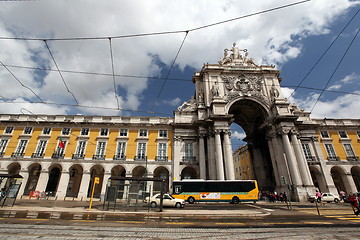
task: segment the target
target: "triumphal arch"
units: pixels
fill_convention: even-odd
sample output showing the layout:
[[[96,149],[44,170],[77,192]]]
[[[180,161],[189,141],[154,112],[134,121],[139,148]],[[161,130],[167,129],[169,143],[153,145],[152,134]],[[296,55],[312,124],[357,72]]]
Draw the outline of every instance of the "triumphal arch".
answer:
[[[314,192],[314,185],[309,168],[302,149],[299,136],[300,126],[313,124],[308,114],[287,101],[282,94],[280,87],[279,71],[274,66],[258,65],[250,58],[246,49],[239,49],[235,44],[229,49],[225,49],[223,57],[215,64],[205,64],[200,71],[195,73],[193,80],[196,89],[195,94],[189,101],[185,102],[175,111],[174,130],[174,179],[197,177],[201,179],[231,180],[235,178],[229,125],[235,123],[242,127],[247,135],[246,139],[253,161],[255,176],[258,181],[260,189],[272,189],[276,191],[285,191],[287,184],[291,185],[294,198],[301,201],[310,193]],[[334,185],[328,184],[333,189]]]

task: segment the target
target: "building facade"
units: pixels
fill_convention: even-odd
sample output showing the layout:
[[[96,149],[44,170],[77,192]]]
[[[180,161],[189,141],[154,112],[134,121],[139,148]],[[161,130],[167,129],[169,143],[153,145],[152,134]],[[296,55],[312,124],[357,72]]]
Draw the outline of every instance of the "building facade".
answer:
[[[234,150],[233,155],[234,165],[235,179],[238,180],[248,180],[255,179],[253,172],[252,160],[251,157],[250,152],[247,145],[243,145]]]
[[[95,190],[95,197],[103,197],[109,179],[113,176],[130,177],[154,177],[166,179],[170,190],[172,180],[189,179],[232,180],[236,178],[230,134],[230,124],[237,124],[243,128],[246,134],[247,150],[252,167],[252,175],[258,182],[260,190],[283,192],[290,186],[290,196],[293,200],[302,201],[314,193],[315,189],[336,194],[341,190],[348,192],[360,191],[359,137],[360,129],[360,120],[334,119],[311,119],[309,113],[289,102],[282,94],[280,72],[273,66],[258,66],[248,56],[247,49],[238,49],[234,43],[230,49],[225,49],[223,56],[217,64],[205,64],[202,69],[193,76],[195,95],[176,109],[173,118],[147,117],[19,115],[0,115],[0,173],[21,175],[24,180],[18,195],[28,195],[32,191],[45,191],[60,197],[71,197],[82,199],[89,197],[90,189],[95,178],[101,179]]]

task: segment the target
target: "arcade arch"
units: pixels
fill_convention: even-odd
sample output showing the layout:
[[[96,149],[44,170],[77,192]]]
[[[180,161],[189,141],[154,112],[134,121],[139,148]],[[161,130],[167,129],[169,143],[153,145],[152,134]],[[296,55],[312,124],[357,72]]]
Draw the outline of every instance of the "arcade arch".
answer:
[[[154,178],[160,178],[165,180],[165,189],[169,189],[169,172],[167,168],[163,167],[159,167],[155,169],[153,174]],[[161,190],[160,186],[161,188],[160,182],[154,182],[154,188],[153,186],[154,191],[159,191]]]
[[[351,168],[351,174],[357,190],[359,193],[360,189],[360,168],[359,166],[355,166]]]
[[[83,174],[83,168],[81,165],[77,164],[73,165],[69,168],[69,180],[66,195],[66,197],[77,197],[80,189],[80,186]]]
[[[59,181],[61,176],[62,168],[60,165],[56,164],[49,166],[49,176],[47,184],[45,190],[45,192],[47,192],[49,196],[55,196],[58,187]]]
[[[28,172],[29,176],[24,191],[24,195],[30,195],[30,192],[36,190],[36,186],[37,186],[40,174],[42,170],[42,169],[41,165],[37,163],[32,163],[28,168]]]
[[[88,192],[87,197],[91,197],[91,192],[95,177],[98,177],[99,179],[99,184],[96,184],[94,192],[94,197],[99,198],[100,196],[104,179],[104,168],[100,165],[95,165],[91,167],[90,172],[90,179],[88,188]]]

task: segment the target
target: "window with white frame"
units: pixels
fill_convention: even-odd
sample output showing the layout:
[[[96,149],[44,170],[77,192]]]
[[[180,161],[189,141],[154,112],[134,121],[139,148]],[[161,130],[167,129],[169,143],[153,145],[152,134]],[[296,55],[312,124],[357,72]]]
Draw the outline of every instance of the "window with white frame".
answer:
[[[147,133],[147,129],[140,129],[139,132],[139,136],[142,137],[147,137],[148,131]]]
[[[157,160],[162,161],[166,161],[167,159],[167,143],[159,143],[158,146],[158,155]]]
[[[308,143],[302,143],[302,146],[305,157],[307,160],[313,160],[313,157],[311,152],[310,147]]]
[[[330,138],[330,137],[327,131],[320,131],[320,134],[322,138]]]
[[[353,158],[354,156],[355,158],[355,154],[351,144],[343,144],[347,157]]]
[[[31,134],[32,130],[32,127],[25,127],[24,130],[24,132],[22,133],[27,134]]]
[[[25,151],[27,144],[28,140],[26,140],[22,139],[22,141],[21,139],[16,150],[16,155],[23,155]]]
[[[143,142],[139,142],[138,145],[137,153],[137,157],[139,160],[143,160],[146,159],[146,143]]]
[[[332,144],[325,144],[325,146],[329,160],[337,160],[337,158],[334,148]]]
[[[62,142],[64,146],[64,148],[61,147],[59,143],[57,146],[56,153],[61,156],[64,154],[65,149],[67,142],[68,141],[63,141],[62,139]],[[60,139],[59,141],[61,141]]]
[[[125,159],[126,157],[126,142],[118,142],[116,158],[119,159]]]
[[[14,129],[14,127],[11,127],[9,126],[5,128],[4,133],[7,134],[12,134],[12,133]]]
[[[86,143],[88,142],[84,141],[80,141],[79,140],[78,145],[76,152],[77,157],[84,157],[85,153]]]
[[[102,128],[104,129],[100,129],[100,136],[108,136],[108,129]]]
[[[69,135],[70,133],[70,128],[62,128],[61,136],[62,135]]]
[[[35,157],[42,157],[44,155],[45,149],[47,142],[47,140],[40,140],[38,143],[38,145],[35,153]]]
[[[193,151],[193,143],[189,142],[186,142],[185,145],[185,157],[184,155],[185,159],[183,160],[188,161],[193,161],[193,156],[194,158]]]
[[[89,128],[82,128],[81,131],[80,135],[87,136],[89,133]]]
[[[340,137],[341,138],[348,138],[347,133],[344,131],[340,131],[338,132]]]
[[[8,139],[0,139],[0,155],[4,153],[8,142]]]
[[[159,130],[159,137],[163,138],[167,138],[168,136],[168,131],[166,130]]]
[[[120,131],[119,135],[123,137],[127,137],[128,135],[128,129],[120,129]]]
[[[359,139],[360,137],[360,131],[357,131],[357,135]]]
[[[49,135],[51,131],[51,128],[47,127],[44,127],[43,130],[42,134],[47,135]]]
[[[106,142],[102,141],[100,142],[98,142],[96,153],[97,157],[101,157],[105,156],[106,144]]]

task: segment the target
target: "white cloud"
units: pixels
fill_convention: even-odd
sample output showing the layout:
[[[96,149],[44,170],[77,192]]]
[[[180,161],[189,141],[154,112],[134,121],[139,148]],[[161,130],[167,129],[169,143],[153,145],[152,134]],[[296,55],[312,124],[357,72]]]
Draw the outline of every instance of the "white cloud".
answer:
[[[243,132],[233,131],[231,135],[231,138],[234,140],[243,140],[246,136],[247,135]]]
[[[172,1],[157,0],[151,1],[94,1],[90,3],[84,0],[72,1],[35,1],[12,3],[1,3],[0,28],[0,37],[24,37],[57,38],[111,36],[190,29],[288,4],[287,0],[265,1]],[[284,9],[194,31],[189,32],[176,63],[182,68],[188,65],[199,69],[204,62],[217,62],[222,54],[222,50],[235,42],[241,48],[247,48],[251,57],[258,63],[283,64],[301,54],[302,50],[301,40],[309,36],[328,33],[328,27],[354,3],[346,0],[317,0]],[[10,68],[16,77],[25,85],[31,88],[45,101],[72,104],[76,104],[72,92],[81,105],[117,107],[112,76],[84,74],[62,73],[67,89],[58,72],[42,72],[43,75],[35,75],[36,71],[27,69]],[[156,55],[164,64],[171,65],[185,35],[185,33],[140,37],[111,39],[115,73],[120,75],[159,76],[161,69],[154,61],[152,56]],[[59,69],[87,72],[112,73],[109,38],[100,40],[72,41],[47,41]],[[0,40],[0,59],[4,64],[35,67],[51,66],[52,70],[56,68],[43,41],[28,41]],[[144,101],[151,101],[142,95],[148,87],[148,81],[143,78],[116,77],[115,82],[118,95],[120,108],[137,110]],[[8,87],[0,89],[0,94],[8,99],[24,98],[29,101],[38,101],[37,97],[17,82],[6,69],[0,66],[0,85]],[[41,113],[67,114],[75,109],[52,106],[40,108]],[[117,111],[82,108],[78,112],[85,114],[121,114]],[[180,99],[176,96],[171,100],[164,101],[173,106],[180,103]],[[14,111],[5,107],[1,107],[1,112]]]

